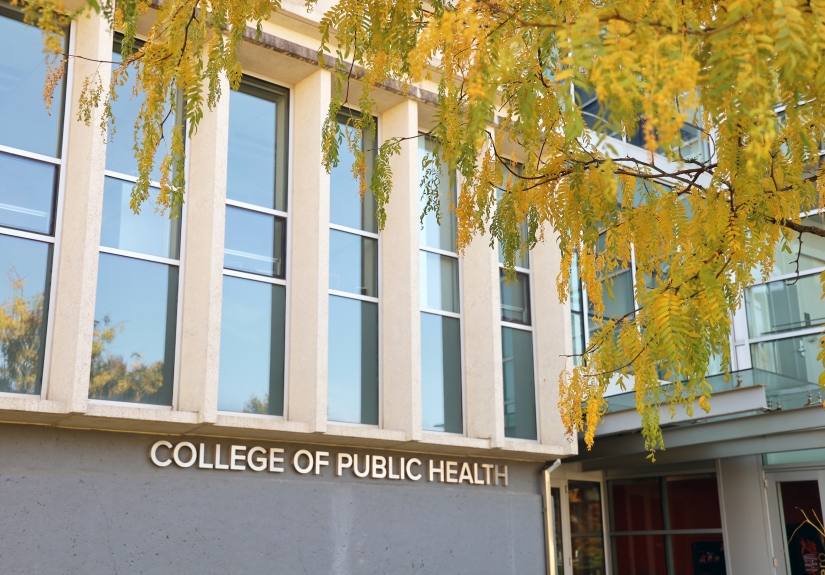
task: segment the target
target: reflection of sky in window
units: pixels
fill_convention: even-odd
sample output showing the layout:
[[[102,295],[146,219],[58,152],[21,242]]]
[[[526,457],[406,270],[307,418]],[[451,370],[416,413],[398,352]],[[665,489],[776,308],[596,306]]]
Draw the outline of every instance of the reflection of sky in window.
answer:
[[[46,73],[43,50],[43,38],[40,30],[36,27],[0,16],[0,54],[5,55],[0,62],[0,109],[6,111],[0,115],[0,144],[53,157],[57,156],[62,105],[62,80],[56,89],[50,115],[45,106],[42,94]]]
[[[227,198],[271,209],[286,210],[285,198],[275,198],[276,144],[276,103],[259,98],[241,92],[231,91],[230,97],[229,144],[227,171]]]
[[[463,432],[462,411],[461,348],[460,322],[458,319],[427,313],[421,313],[422,383],[422,425],[424,429],[459,433]]]
[[[178,267],[147,261],[101,253],[100,258],[95,313],[95,319],[101,328],[105,316],[109,317],[110,325],[115,327],[115,338],[108,348],[110,354],[120,355],[128,365],[135,361],[132,354],[139,354],[143,363],[148,365],[165,359],[167,325],[167,310],[170,303],[176,307]],[[175,322],[175,313],[170,313],[168,321]]]
[[[334,421],[360,423],[365,419],[361,416],[370,418],[373,414],[362,414],[362,380],[365,375],[362,371],[363,354],[362,341],[364,337],[377,337],[377,325],[362,325],[362,305],[375,306],[377,305],[341,297],[330,296],[329,305],[328,397],[328,419]],[[367,334],[362,334],[362,330],[368,330]]]
[[[52,209],[57,177],[57,168],[49,164],[11,155],[0,153],[0,225],[47,234],[52,233]]]
[[[421,325],[422,337],[421,341],[422,365],[422,425],[424,429],[439,430],[444,430],[444,385],[443,336],[441,326],[441,316],[425,313],[421,313]]]
[[[363,204],[359,190],[359,183],[352,173],[352,167],[355,160],[354,154],[350,151],[345,136],[338,149],[338,165],[331,170],[330,177],[330,211],[332,223],[357,229],[362,229],[362,220]],[[340,131],[345,134],[347,129],[344,124],[339,124]]]
[[[155,256],[177,259],[179,246],[179,220],[169,218],[168,212],[162,215],[153,208],[159,189],[150,187],[150,197],[142,206],[139,214],[135,214],[130,205],[133,183],[108,177],[105,180],[102,216],[101,245]]]
[[[439,182],[440,226],[436,214],[428,212],[424,219],[423,227],[420,231],[420,245],[452,252],[456,251],[456,217],[455,212],[450,210],[451,203],[456,199],[451,197],[450,176],[442,163],[440,171]],[[419,139],[419,183],[425,174],[421,166],[426,155],[432,156],[435,144],[431,139],[422,136]],[[426,203],[422,190],[422,195],[419,201],[419,209],[422,214]]]
[[[129,67],[128,79],[124,85],[117,88],[118,99],[111,102],[112,113],[115,118],[115,134],[110,127],[107,137],[106,158],[106,169],[133,176],[138,176],[137,161],[134,154],[134,127],[139,114],[141,105],[145,99],[142,93],[135,97],[132,96],[135,83],[135,68]],[[171,129],[175,122],[174,112],[167,118],[163,128],[164,139],[159,143],[150,179],[154,181],[160,181],[160,161],[171,148]],[[118,45],[112,55],[113,67],[122,62]],[[167,113],[170,108],[166,107]]]
[[[338,150],[338,165],[330,171],[330,223],[376,233],[377,227],[375,216],[375,204],[373,195],[368,188],[362,200],[359,188],[359,182],[352,172],[355,156],[349,149],[346,137],[347,128],[345,124],[338,122],[343,138]],[[370,177],[370,155],[375,152],[367,152],[367,182]]]
[[[424,251],[420,251],[420,259],[421,307],[459,313],[458,283],[458,259]]]
[[[282,259],[283,255],[284,220],[271,215],[235,207],[227,206],[226,215],[224,267],[263,275],[283,277]]]
[[[329,288],[334,290],[343,291],[355,294],[377,297],[377,240],[332,229],[330,233],[330,263]]]
[[[279,362],[283,366],[284,345],[273,345],[273,315],[277,316],[275,321],[283,333],[284,326],[285,290],[283,286],[225,276],[224,280],[221,331],[221,353],[218,410],[241,412],[247,402],[254,396],[263,401],[270,392],[271,361]],[[279,309],[273,311],[273,299]],[[281,369],[281,384],[283,380],[283,370]],[[270,401],[278,401],[272,395]]]
[[[16,295],[12,288],[12,282],[20,279],[24,280],[23,288],[23,297],[29,301],[34,297],[44,293],[47,287],[47,279],[50,245],[46,243],[3,235],[0,235],[0,288],[0,303],[6,303],[11,295]]]

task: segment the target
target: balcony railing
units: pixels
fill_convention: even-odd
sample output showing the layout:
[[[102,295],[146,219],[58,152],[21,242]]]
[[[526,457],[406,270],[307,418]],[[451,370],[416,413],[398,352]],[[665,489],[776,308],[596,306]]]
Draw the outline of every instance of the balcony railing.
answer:
[[[780,410],[797,409],[813,405],[821,405],[823,401],[823,395],[818,384],[759,369],[754,368],[732,372],[727,382],[722,374],[707,377],[707,381],[711,386],[714,393],[748,387],[761,386],[765,387],[768,410]],[[635,392],[632,391],[608,397],[608,414],[636,408]],[[663,391],[666,395],[670,384],[663,384]]]

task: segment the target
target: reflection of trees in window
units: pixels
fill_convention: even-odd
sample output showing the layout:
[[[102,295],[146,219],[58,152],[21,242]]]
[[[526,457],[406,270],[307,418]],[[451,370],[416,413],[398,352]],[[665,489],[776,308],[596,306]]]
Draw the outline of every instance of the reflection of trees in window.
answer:
[[[134,402],[145,402],[161,391],[163,384],[163,360],[146,365],[139,353],[132,353],[130,364],[120,355],[110,353],[108,349],[118,334],[124,331],[123,324],[113,324],[107,315],[102,322],[95,321],[92,352],[89,397],[99,399],[103,398]]]
[[[265,393],[263,400],[256,395],[254,395],[243,405],[243,413],[264,414],[269,414],[269,393]]]
[[[42,366],[41,353],[43,341],[44,315],[44,293],[40,292],[27,299],[24,293],[25,279],[18,276],[13,268],[9,273],[10,294],[0,307],[0,392],[37,393]]]

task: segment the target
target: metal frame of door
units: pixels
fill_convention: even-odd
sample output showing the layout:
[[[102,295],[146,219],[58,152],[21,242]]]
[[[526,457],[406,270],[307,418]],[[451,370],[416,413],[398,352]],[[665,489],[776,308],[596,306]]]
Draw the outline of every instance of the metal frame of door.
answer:
[[[765,471],[765,476],[767,483],[767,489],[772,548],[774,560],[774,572],[778,575],[790,575],[789,566],[789,560],[786,551],[787,544],[779,488],[779,484],[784,482],[805,481],[818,481],[820,504],[825,506],[825,469],[812,469],[808,470]]]
[[[600,484],[602,519],[602,534],[604,549],[605,575],[612,573],[612,556],[610,549],[608,504],[606,490],[607,482],[603,476],[597,478],[590,474],[567,473],[565,477],[551,477],[551,488],[560,488],[560,498],[561,526],[554,525],[554,529],[561,528],[563,551],[562,555],[564,564],[562,569],[558,571],[564,575],[573,575],[572,554],[572,538],[570,524],[570,513],[568,489],[568,481],[582,481]]]

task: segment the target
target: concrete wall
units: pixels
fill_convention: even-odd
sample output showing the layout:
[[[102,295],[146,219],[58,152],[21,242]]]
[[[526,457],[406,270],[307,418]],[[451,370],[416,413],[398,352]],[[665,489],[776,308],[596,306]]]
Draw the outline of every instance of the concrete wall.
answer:
[[[55,429],[43,426],[1,425],[0,434],[0,574],[135,573],[193,573],[360,574],[438,573],[539,574],[544,570],[543,529],[538,464],[488,460],[470,460],[508,465],[508,486],[429,483],[426,476],[417,482],[357,478],[347,471],[338,478],[332,465],[321,469],[321,474],[298,475],[292,468],[291,455],[300,448],[327,450],[334,463],[336,448],[283,443]],[[149,458],[150,447],[157,440],[221,443],[226,454],[229,443],[285,448],[284,473],[222,471],[154,465]],[[410,453],[344,449],[348,452],[411,457]],[[431,456],[417,455],[425,464]],[[436,456],[435,460],[462,458]]]
[[[771,575],[772,556],[769,544],[765,493],[758,455],[718,459],[717,473],[726,549],[726,558],[729,575]]]

